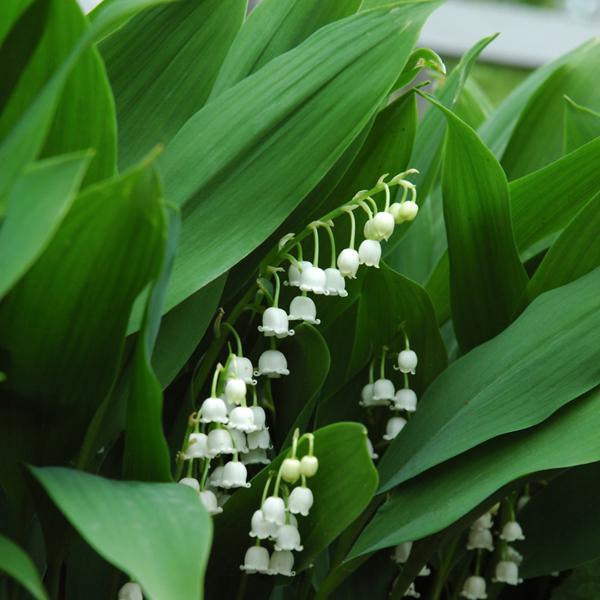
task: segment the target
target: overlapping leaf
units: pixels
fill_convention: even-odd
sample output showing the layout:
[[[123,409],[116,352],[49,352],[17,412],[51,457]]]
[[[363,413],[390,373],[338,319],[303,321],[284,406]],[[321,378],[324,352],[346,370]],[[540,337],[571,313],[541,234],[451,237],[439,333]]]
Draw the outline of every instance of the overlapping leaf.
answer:
[[[19,546],[4,536],[0,535],[0,571],[7,574],[16,580],[37,600],[47,600],[48,598],[41,581],[40,577],[32,560]]]
[[[566,95],[564,109],[564,141],[563,145],[564,153],[569,153],[597,137],[600,136],[600,113],[580,105],[575,102]]]

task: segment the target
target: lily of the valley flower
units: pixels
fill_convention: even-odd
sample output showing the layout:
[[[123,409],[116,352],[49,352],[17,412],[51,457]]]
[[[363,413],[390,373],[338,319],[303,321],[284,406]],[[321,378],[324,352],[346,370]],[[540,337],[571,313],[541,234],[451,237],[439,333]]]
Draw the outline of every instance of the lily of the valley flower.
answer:
[[[380,378],[374,382],[372,400],[378,403],[382,403],[384,404],[388,401],[393,401],[395,396],[395,390],[393,382],[390,379]]]
[[[204,458],[210,458],[211,455],[208,450],[207,443],[207,434],[196,432],[189,435],[187,446],[184,456],[185,459]]]
[[[224,391],[227,402],[238,405],[245,402],[247,390],[245,381],[241,378],[231,378],[227,380]]]
[[[227,407],[223,399],[216,397],[209,397],[204,400],[200,408],[200,421],[203,423],[216,423],[225,424],[228,422]]]
[[[396,391],[393,401],[392,410],[403,410],[410,413],[415,412],[417,408],[417,398],[416,394],[412,389],[404,388]]]
[[[275,496],[269,496],[263,502],[261,508],[264,518],[267,522],[277,524],[275,525],[282,526],[285,522],[285,504],[282,498]]]
[[[294,559],[294,554],[290,551],[279,551],[275,550],[271,555],[269,567],[270,573],[273,575],[281,575],[291,577],[295,576],[295,572],[293,571]]]
[[[287,284],[294,287],[299,287],[301,283],[302,273],[305,270],[312,267],[312,263],[308,261],[301,261],[299,262],[292,262],[288,269],[288,279]]]
[[[503,527],[500,536],[501,539],[510,542],[521,540],[525,539],[522,529],[520,525],[517,521],[507,521]]]
[[[494,581],[508,584],[509,585],[519,585],[523,580],[519,576],[519,569],[517,564],[511,561],[501,561],[497,563],[495,570],[495,576]]]
[[[339,253],[337,260],[337,265],[342,276],[354,279],[359,268],[360,260],[358,252],[352,248],[346,248]]]
[[[291,524],[284,524],[279,527],[275,535],[275,551],[287,550],[290,551],[292,550],[300,552],[304,549],[302,548],[300,534],[296,526]]]
[[[288,509],[293,514],[300,514],[303,516],[307,516],[314,501],[313,493],[308,487],[298,486],[292,490],[288,499]]]
[[[402,430],[405,426],[407,422],[403,417],[392,417],[387,421],[386,428],[386,434],[382,436],[385,441],[390,441],[396,437]]]
[[[403,373],[409,373],[414,374],[418,363],[418,359],[416,353],[409,349],[405,349],[398,354],[398,369]]]
[[[235,451],[231,434],[226,429],[218,428],[210,431],[207,437],[207,449],[212,458],[213,457],[222,454],[233,454]]]
[[[232,355],[228,363],[225,375],[227,379],[236,378],[240,378],[248,385],[255,385],[257,381],[253,379],[253,366],[251,361],[247,358],[243,356]]]
[[[379,264],[382,252],[380,242],[375,240],[366,239],[361,242],[358,252],[360,265],[361,263],[369,267],[379,268]]]
[[[490,529],[493,525],[493,518],[490,512],[486,512],[473,522],[470,529]]]
[[[253,373],[257,376],[265,375],[270,378],[277,378],[283,375],[289,375],[289,371],[287,367],[287,361],[283,353],[277,350],[271,349],[263,352],[259,358],[258,369]]]
[[[195,491],[198,492],[200,491],[200,484],[197,479],[189,477],[183,477],[178,483],[186,486],[189,487]]]
[[[316,325],[320,324],[320,321],[317,317],[317,311],[316,306],[313,300],[306,296],[298,296],[293,298],[290,304],[289,315],[289,320],[291,321],[298,320],[310,323],[311,324]]]
[[[461,593],[461,596],[470,600],[483,600],[487,599],[486,588],[486,582],[484,578],[480,576],[474,575],[467,578],[464,583]]]
[[[267,337],[273,337],[282,338],[293,335],[294,331],[289,329],[289,321],[287,313],[282,309],[275,307],[268,307],[264,312],[262,316],[262,324],[258,328],[259,332],[263,333]]]
[[[250,487],[250,485],[247,481],[247,470],[244,464],[241,462],[235,460],[229,462],[224,465],[221,481],[221,487],[227,489],[243,487]]]
[[[236,429],[245,433],[250,433],[255,431],[258,429],[254,422],[254,415],[251,409],[245,406],[237,406],[229,413],[229,428]]]
[[[300,463],[300,471],[301,475],[308,478],[313,477],[317,473],[319,464],[316,456],[306,455],[301,458]]]
[[[275,523],[266,520],[264,516],[263,511],[260,509],[254,512],[251,521],[251,530],[249,536],[263,540],[274,536],[279,526]]]
[[[490,552],[494,550],[493,539],[490,529],[478,528],[470,529],[467,545],[467,550],[481,549],[490,551]]]
[[[332,267],[325,269],[326,279],[326,290],[329,296],[334,296],[347,297],[348,293],[345,286],[345,281],[343,276],[339,269]]]
[[[200,499],[204,507],[210,515],[215,515],[221,513],[223,510],[218,504],[216,495],[210,490],[201,490],[199,494]]]
[[[420,598],[421,594],[416,590],[414,582],[413,584],[412,582],[406,591],[405,591],[404,595],[405,597],[409,597]]]
[[[234,443],[234,446],[237,452],[243,454],[249,452],[246,435],[243,431],[236,429],[230,427],[229,432]]]
[[[250,449],[242,455],[242,462],[247,465],[264,464],[264,465],[272,463],[268,457],[265,449],[259,448]]]
[[[247,435],[247,441],[249,450],[255,450],[259,449],[266,450],[272,447],[271,441],[268,429],[260,429],[260,430],[252,432]]]
[[[371,221],[371,233],[373,237],[370,239],[383,240],[388,240],[393,233],[395,224],[394,216],[388,212],[382,211],[376,213]]]
[[[366,440],[368,452],[371,459],[375,460],[379,458],[379,454],[375,453],[373,445],[370,439],[368,437]]]
[[[248,548],[245,554],[244,564],[240,566],[240,569],[248,573],[261,573],[265,574],[269,573],[270,558],[268,550],[260,546],[253,546]]]
[[[402,564],[406,563],[410,555],[412,548],[412,542],[404,542],[394,547],[394,551],[392,556],[392,560],[398,564]]]
[[[143,600],[143,595],[141,587],[137,583],[133,582],[129,582],[124,584],[121,588],[118,593],[118,600]]]

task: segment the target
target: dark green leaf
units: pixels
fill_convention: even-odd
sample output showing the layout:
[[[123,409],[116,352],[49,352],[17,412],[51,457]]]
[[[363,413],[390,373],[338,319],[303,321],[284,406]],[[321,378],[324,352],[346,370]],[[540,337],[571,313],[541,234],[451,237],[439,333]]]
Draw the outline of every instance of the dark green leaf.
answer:
[[[0,573],[5,573],[16,580],[37,600],[47,600],[48,598],[41,581],[40,577],[32,560],[19,546],[4,536],[0,535]]]
[[[600,561],[597,560],[581,566],[574,570],[563,583],[552,591],[551,600],[588,600],[599,597],[600,593]]]

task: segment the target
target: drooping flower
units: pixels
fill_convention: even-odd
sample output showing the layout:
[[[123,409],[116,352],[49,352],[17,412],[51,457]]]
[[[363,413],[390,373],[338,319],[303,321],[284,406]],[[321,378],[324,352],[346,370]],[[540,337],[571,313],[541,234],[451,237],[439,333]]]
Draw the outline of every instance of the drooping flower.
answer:
[[[291,577],[295,576],[295,572],[293,570],[294,560],[294,556],[292,552],[283,550],[279,551],[275,550],[271,555],[269,567],[271,575],[281,575]]]
[[[289,316],[289,321],[304,321],[317,326],[321,322],[317,317],[316,305],[312,299],[306,296],[295,296],[290,303]]]
[[[324,270],[317,266],[312,266],[302,270],[300,288],[303,292],[311,292],[318,295],[328,295],[326,288],[326,275]]]
[[[266,425],[266,414],[263,408],[259,406],[255,405],[250,407],[251,412],[252,411],[254,419],[254,423],[258,430],[264,429]]]
[[[251,449],[242,456],[242,462],[247,465],[264,464],[269,464],[272,462],[268,457],[265,449],[259,448]]]
[[[345,281],[343,276],[339,269],[338,269],[332,267],[325,269],[326,279],[326,290],[329,296],[334,296],[347,297],[348,293],[346,290]]]
[[[416,367],[418,363],[418,359],[416,353],[409,349],[405,349],[398,354],[398,369],[403,373],[409,373],[414,374]]]
[[[373,391],[372,400],[379,403],[384,403],[394,400],[395,392],[394,384],[390,379],[380,378],[374,382],[373,387]]]
[[[255,573],[261,573],[265,574],[269,573],[270,558],[268,550],[261,546],[251,546],[246,551],[244,559],[244,564],[240,566],[240,569],[250,574]]]
[[[200,499],[204,507],[210,515],[215,515],[220,513],[224,510],[220,507],[219,507],[216,495],[210,490],[201,490],[199,494]]]
[[[291,524],[284,524],[279,527],[275,535],[275,550],[279,551],[284,550],[292,550],[300,552],[304,549],[302,548],[300,534],[296,526]]]
[[[412,548],[412,542],[405,542],[395,546],[394,551],[392,556],[392,560],[398,564],[402,564],[406,563],[410,555]]]
[[[371,221],[371,232],[372,236],[371,239],[380,240],[388,240],[393,233],[395,224],[394,216],[388,212],[384,211],[381,211],[376,213]]]
[[[250,487],[250,485],[247,481],[247,470],[245,465],[241,462],[233,460],[224,465],[221,481],[221,487],[228,489],[243,487]]]
[[[380,242],[373,240],[366,239],[361,242],[358,252],[360,265],[361,263],[369,267],[379,268],[379,264],[382,252]]]
[[[313,493],[308,487],[298,486],[293,489],[288,499],[288,509],[293,514],[300,514],[303,516],[307,516],[314,501]]]
[[[392,410],[403,410],[407,412],[415,412],[417,408],[417,397],[415,392],[411,389],[407,388],[403,388],[398,390],[395,395],[393,401]]]
[[[255,372],[256,376],[264,375],[270,378],[277,378],[283,375],[289,375],[289,371],[287,367],[287,361],[283,353],[277,350],[271,349],[263,352],[259,358],[258,368]]]
[[[231,378],[227,380],[224,391],[226,400],[231,404],[239,405],[245,403],[247,389],[245,381],[241,378]]]
[[[392,417],[387,421],[386,428],[386,434],[383,436],[383,440],[390,441],[396,437],[402,430],[405,426],[407,422],[403,417]]]
[[[220,454],[233,454],[235,451],[231,434],[225,429],[221,428],[217,428],[210,431],[207,437],[207,450],[211,457],[214,457]]]
[[[279,526],[285,525],[285,504],[282,498],[275,496],[271,496],[266,498],[262,505],[261,509],[265,520],[270,523],[273,523]]]
[[[200,421],[203,423],[216,423],[225,424],[228,422],[227,407],[223,399],[216,397],[209,397],[204,400],[199,411],[200,415]]]
[[[497,563],[495,570],[495,576],[494,581],[508,584],[509,585],[519,585],[523,580],[519,576],[519,569],[517,564],[511,561],[501,561]]]
[[[254,415],[251,409],[246,406],[237,406],[229,413],[229,428],[236,429],[245,433],[250,433],[255,431],[258,429],[254,422]]]
[[[403,596],[408,597],[420,598],[421,594],[416,590],[415,585],[414,583],[411,583],[408,588],[405,592]]]
[[[289,483],[295,483],[300,477],[300,461],[296,458],[286,458],[282,463],[280,470],[282,479]]]
[[[461,593],[461,596],[470,600],[483,600],[487,599],[486,588],[486,582],[484,578],[480,576],[474,575],[467,578],[464,583]]]
[[[509,521],[505,523],[505,524],[499,537],[507,542],[511,542],[525,539],[522,529],[520,525],[517,521]]]
[[[229,432],[233,440],[236,451],[241,454],[247,453],[249,450],[247,442],[246,434],[242,431],[237,429],[230,428]]]
[[[225,374],[226,379],[236,378],[240,378],[248,385],[255,385],[256,381],[253,377],[253,366],[251,361],[247,358],[243,356],[232,355],[229,360]]]
[[[134,582],[126,582],[120,589],[118,593],[118,600],[143,600],[143,594],[140,585]]]
[[[268,307],[264,312],[262,316],[262,325],[258,326],[258,330],[267,337],[273,337],[282,338],[293,335],[294,331],[289,328],[289,322],[287,313],[283,309],[275,307]]]
[[[359,268],[360,260],[358,252],[352,248],[346,248],[341,251],[337,258],[337,265],[342,276],[354,279]]]
[[[310,455],[304,455],[300,461],[300,474],[308,478],[313,477],[317,473],[319,464],[316,456]]]
[[[187,447],[184,454],[184,458],[187,460],[197,458],[210,458],[211,456],[208,450],[207,443],[207,435],[203,433],[198,432],[189,434]]]
[[[312,263],[308,261],[301,261],[299,262],[291,262],[288,271],[288,279],[287,284],[294,287],[299,287],[301,283],[302,272],[308,268],[312,267]]]
[[[267,428],[252,432],[247,435],[247,439],[248,447],[250,451],[261,449],[262,450],[266,450],[272,448],[271,439]]]
[[[375,460],[379,458],[379,454],[375,453],[373,445],[370,439],[366,437],[367,448],[369,453],[370,459]]]
[[[472,528],[469,532],[467,546],[467,550],[482,549],[490,551],[490,552],[494,550],[493,539],[490,529],[480,528]]]
[[[251,521],[251,527],[250,536],[256,538],[263,540],[274,536],[279,526],[278,524],[266,520],[264,516],[263,511],[261,509],[254,511]]]
[[[195,491],[198,492],[200,491],[200,485],[197,479],[189,477],[185,477],[178,481],[178,483],[179,483],[188,487],[189,487]]]
[[[490,529],[493,525],[493,520],[492,516],[490,512],[486,512],[473,522],[470,529]]]

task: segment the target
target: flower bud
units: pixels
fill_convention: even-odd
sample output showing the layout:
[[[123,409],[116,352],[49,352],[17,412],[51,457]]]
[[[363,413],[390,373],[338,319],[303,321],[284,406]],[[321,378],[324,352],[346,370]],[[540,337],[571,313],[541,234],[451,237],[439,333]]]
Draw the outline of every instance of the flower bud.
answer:
[[[416,367],[418,363],[418,359],[416,353],[411,350],[404,350],[399,353],[398,358],[398,369],[403,373],[410,373],[414,374]]]
[[[394,216],[388,212],[383,211],[375,214],[372,220],[372,232],[374,237],[371,239],[384,240],[388,240],[393,233],[395,224]]]
[[[413,221],[416,217],[418,213],[419,208],[417,204],[413,201],[407,200],[407,201],[400,203],[400,207],[398,210],[398,215],[400,222],[407,221]]]
[[[316,456],[304,455],[300,461],[300,473],[306,477],[309,478],[313,477],[317,472],[319,464]]]
[[[358,251],[360,264],[365,264],[366,266],[379,268],[379,262],[381,258],[381,246],[379,242],[374,240],[367,239],[362,241]]]
[[[288,499],[288,509],[293,514],[300,514],[303,516],[307,516],[313,504],[314,500],[312,491],[308,487],[298,486],[293,489]]]
[[[346,248],[339,253],[337,260],[337,265],[340,272],[344,277],[355,278],[360,262],[358,251],[350,248]]]
[[[281,468],[281,475],[283,480],[289,483],[295,483],[299,479],[300,475],[300,461],[295,458],[286,458],[283,462]]]

